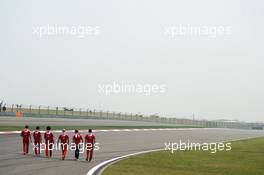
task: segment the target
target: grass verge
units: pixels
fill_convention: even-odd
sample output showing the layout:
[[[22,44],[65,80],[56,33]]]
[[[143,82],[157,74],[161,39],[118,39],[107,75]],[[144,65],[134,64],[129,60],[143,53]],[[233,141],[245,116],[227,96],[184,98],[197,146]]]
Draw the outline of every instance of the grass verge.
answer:
[[[103,175],[139,175],[187,175],[258,175],[264,175],[264,151],[263,147],[264,143],[264,138],[257,138],[255,139],[251,139],[232,142],[232,150],[227,152],[228,151],[223,151],[213,154],[208,151],[177,151],[172,154],[168,151],[162,151],[150,153],[129,158],[118,162],[107,168],[103,173]]]

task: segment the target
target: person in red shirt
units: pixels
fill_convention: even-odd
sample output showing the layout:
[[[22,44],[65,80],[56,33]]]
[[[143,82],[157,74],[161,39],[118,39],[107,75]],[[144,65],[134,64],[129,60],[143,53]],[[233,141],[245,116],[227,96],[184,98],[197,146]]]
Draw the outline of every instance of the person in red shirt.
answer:
[[[64,128],[62,131],[62,134],[60,134],[58,140],[58,145],[59,143],[61,144],[62,154],[62,160],[66,160],[65,159],[67,152],[69,141],[69,136],[66,134],[66,130]]]
[[[40,156],[40,145],[42,141],[42,137],[40,132],[40,128],[41,127],[37,126],[35,131],[33,132],[34,144],[35,149],[33,150],[35,150],[35,154],[36,156]]]
[[[75,152],[75,160],[78,160],[79,159],[79,155],[80,143],[83,142],[83,139],[81,135],[78,130],[75,130],[75,133],[72,140],[73,140],[73,144],[74,142],[76,147]]]
[[[52,132],[51,131],[50,132],[51,128],[50,126],[47,126],[46,130],[48,130],[44,133],[45,145],[45,153],[46,157],[52,157],[52,151],[54,143],[54,136]]]
[[[23,143],[23,152],[24,156],[26,154],[28,154],[29,150],[29,142],[31,142],[31,133],[29,129],[28,130],[29,126],[27,125],[24,126],[26,127],[22,130],[20,135],[21,135]]]
[[[87,151],[86,161],[90,161],[89,162],[92,160],[93,156],[94,147],[95,143],[95,136],[96,135],[92,134],[92,129],[89,129],[89,135],[88,133],[85,137],[85,143]]]

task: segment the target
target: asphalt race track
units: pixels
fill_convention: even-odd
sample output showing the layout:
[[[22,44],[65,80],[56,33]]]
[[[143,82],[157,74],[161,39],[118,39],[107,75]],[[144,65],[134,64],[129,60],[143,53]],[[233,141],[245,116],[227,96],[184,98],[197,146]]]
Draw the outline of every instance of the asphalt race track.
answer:
[[[99,119],[101,120],[91,119],[81,119],[61,118],[42,118],[24,117],[20,118],[14,117],[8,117],[0,116],[0,122],[2,126],[24,126],[25,124],[32,125],[36,125],[45,126],[49,125],[58,126],[81,126],[90,125],[94,126],[98,125],[103,126],[131,126],[145,126],[167,125],[169,126],[174,124],[169,124],[153,122],[147,121],[148,122],[140,121],[136,121],[116,120],[107,120]]]
[[[22,154],[22,148],[20,134],[4,134],[0,135],[0,175],[12,175],[16,174],[23,175],[74,175],[85,175],[92,167],[101,162],[112,158],[132,153],[153,149],[164,148],[164,142],[177,142],[181,139],[183,141],[197,142],[201,143],[206,142],[212,142],[232,140],[264,136],[264,131],[228,129],[181,129],[177,130],[165,130],[161,131],[157,130],[153,131],[149,130],[143,131],[124,131],[94,132],[100,145],[100,150],[95,152],[95,157],[91,163],[85,162],[85,154],[81,154],[81,158],[77,161],[74,160],[74,153],[70,150],[65,161],[60,160],[61,156],[61,152],[56,150],[52,159],[44,158],[42,152],[42,157],[34,157],[32,147],[31,145],[30,154],[26,156]],[[59,135],[55,134],[56,138]]]

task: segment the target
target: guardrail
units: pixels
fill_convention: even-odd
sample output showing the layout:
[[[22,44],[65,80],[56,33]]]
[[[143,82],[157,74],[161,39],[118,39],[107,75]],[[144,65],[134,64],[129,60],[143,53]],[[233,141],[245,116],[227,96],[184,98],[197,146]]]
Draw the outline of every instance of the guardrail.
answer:
[[[6,107],[1,109],[0,115],[5,116],[15,116],[19,113],[26,117],[40,117],[63,118],[73,118],[96,119],[122,120],[139,121],[144,121],[164,123],[182,125],[186,126],[201,127],[227,128],[236,128],[251,129],[255,127],[263,128],[264,124],[239,122],[233,121],[217,121],[199,120],[195,120],[179,118],[173,118],[161,117],[157,115],[145,115],[141,114],[125,113],[109,111],[98,110],[92,109],[76,108],[62,107],[56,107],[41,105],[18,105],[13,104],[4,106]]]

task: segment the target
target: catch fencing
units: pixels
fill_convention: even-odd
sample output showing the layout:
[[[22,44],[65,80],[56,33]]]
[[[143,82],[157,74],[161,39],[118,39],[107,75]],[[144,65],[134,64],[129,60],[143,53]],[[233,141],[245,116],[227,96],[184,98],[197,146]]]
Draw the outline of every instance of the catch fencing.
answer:
[[[120,120],[139,121],[154,122],[172,124],[181,126],[186,127],[198,127],[221,128],[235,128],[246,129],[259,128],[263,128],[263,123],[257,124],[259,123],[249,123],[234,121],[220,121],[198,120],[181,118],[163,117],[156,115],[148,115],[128,113],[117,112],[111,111],[107,111],[91,109],[80,108],[68,107],[59,107],[40,105],[26,105],[10,104],[5,106],[3,111],[3,105],[1,110],[0,115],[5,116],[15,116],[22,113],[26,117],[38,117],[61,118],[72,118],[95,119]]]

